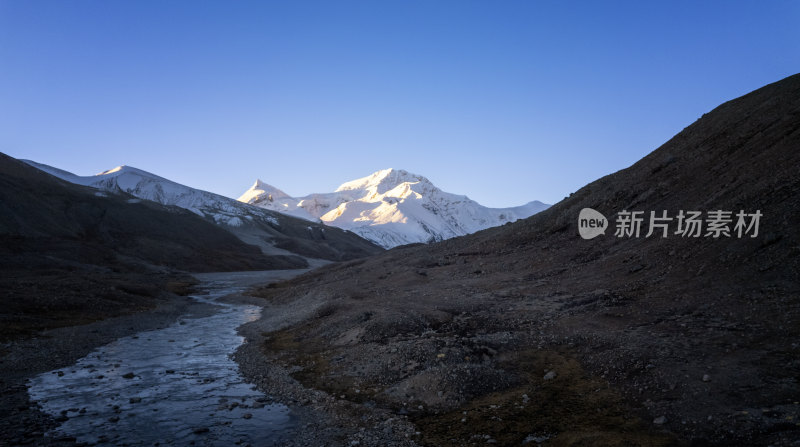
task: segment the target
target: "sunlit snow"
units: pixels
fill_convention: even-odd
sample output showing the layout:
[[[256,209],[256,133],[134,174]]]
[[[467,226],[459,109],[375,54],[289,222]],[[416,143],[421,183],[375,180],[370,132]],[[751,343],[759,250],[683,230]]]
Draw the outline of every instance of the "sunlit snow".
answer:
[[[426,178],[403,170],[385,169],[374,173],[369,176],[344,183],[332,193],[313,194],[297,198],[291,197],[279,189],[259,180],[238,199],[243,202],[310,220],[318,219],[330,225],[354,232],[386,248],[409,243],[437,241],[471,233],[490,227],[528,217],[547,208],[546,204],[536,201],[518,207],[506,208],[487,208],[464,196],[445,192],[436,187]]]

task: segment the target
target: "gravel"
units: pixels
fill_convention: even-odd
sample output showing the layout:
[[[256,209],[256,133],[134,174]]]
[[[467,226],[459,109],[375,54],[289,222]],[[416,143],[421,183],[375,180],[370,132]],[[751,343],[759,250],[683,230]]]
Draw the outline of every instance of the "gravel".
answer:
[[[416,429],[404,416],[395,414],[389,411],[349,401],[342,395],[332,395],[323,391],[306,388],[293,378],[289,369],[268,360],[259,349],[264,333],[283,327],[309,314],[313,309],[304,309],[288,304],[281,306],[268,306],[264,308],[261,319],[240,327],[240,333],[248,340],[235,352],[234,359],[240,366],[241,373],[251,382],[273,399],[288,406],[297,420],[296,428],[289,436],[288,446],[346,446],[350,445],[371,446],[419,446],[415,440],[418,436]],[[253,298],[237,297],[251,303]]]

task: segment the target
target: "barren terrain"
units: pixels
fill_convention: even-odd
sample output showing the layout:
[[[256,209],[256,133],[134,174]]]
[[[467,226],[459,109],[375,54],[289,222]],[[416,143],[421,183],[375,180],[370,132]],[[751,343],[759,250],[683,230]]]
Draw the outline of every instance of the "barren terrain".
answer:
[[[800,437],[800,278],[797,218],[800,213],[800,75],[796,75],[719,106],[633,166],[589,184],[550,209],[528,219],[437,244],[402,247],[370,258],[325,267],[290,281],[253,290],[270,305],[263,320],[244,330],[252,342],[244,348],[248,356],[279,365],[310,396],[304,405],[336,401],[363,417],[360,428],[350,428],[331,444],[352,440],[362,430],[376,430],[389,418],[416,426],[418,443],[428,445],[517,445],[528,442],[550,445],[796,445]],[[578,212],[588,206],[605,214],[612,225],[621,210],[666,211],[673,217],[681,210],[763,212],[757,237],[644,237],[615,237],[612,230],[594,240],[580,240],[577,229]],[[268,367],[245,366],[246,373],[269,389]]]

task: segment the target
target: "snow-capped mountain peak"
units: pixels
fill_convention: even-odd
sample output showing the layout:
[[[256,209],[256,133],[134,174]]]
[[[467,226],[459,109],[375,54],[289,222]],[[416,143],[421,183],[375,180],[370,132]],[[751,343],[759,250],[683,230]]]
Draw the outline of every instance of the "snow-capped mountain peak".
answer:
[[[249,203],[251,198],[255,198],[257,197],[266,200],[274,201],[279,199],[290,198],[290,196],[281,190],[259,179],[257,179],[251,188],[239,197],[238,200],[242,202]]]
[[[298,205],[298,200],[290,196],[281,190],[259,179],[257,179],[253,185],[238,198],[239,201],[279,212],[308,220],[319,221],[303,208]]]
[[[120,172],[128,168],[126,165],[121,165],[112,169],[96,174],[96,176],[106,175],[115,173]]]
[[[410,243],[436,241],[466,234],[529,216],[549,207],[537,200],[518,207],[496,209],[484,207],[465,196],[447,193],[438,188],[425,177],[400,169],[383,169],[365,177],[344,183],[332,193],[320,193],[297,198],[281,197],[268,188],[257,188],[258,182],[239,199],[257,206],[312,220],[320,220],[327,224],[352,231],[386,248]],[[277,188],[269,187],[281,193]]]
[[[243,207],[241,203],[229,198],[212,193],[195,189],[172,181],[140,169],[123,165],[91,176],[80,176],[46,165],[27,160],[22,160],[30,165],[69,182],[108,191],[123,191],[139,198],[153,201],[166,205],[177,206],[188,210],[200,216],[212,218],[216,223],[225,224],[235,227],[241,226],[245,219],[253,219],[253,212]],[[263,219],[275,221],[274,217],[267,215],[262,215]]]
[[[417,175],[401,169],[396,169],[390,168],[375,172],[369,176],[347,182],[339,186],[335,192],[363,190],[373,193],[383,194],[388,191],[404,183],[416,183],[421,182],[430,184],[430,181],[424,177]]]
[[[93,178],[112,178],[124,175],[132,175],[150,179],[175,183],[171,181],[149,172],[127,165],[121,165],[116,167],[85,178],[89,179]]]

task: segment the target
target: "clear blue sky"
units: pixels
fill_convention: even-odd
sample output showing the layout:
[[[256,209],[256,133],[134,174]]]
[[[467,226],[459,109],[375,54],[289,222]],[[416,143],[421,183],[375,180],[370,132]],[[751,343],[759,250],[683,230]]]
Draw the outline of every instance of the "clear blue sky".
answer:
[[[536,199],[554,203],[590,181],[630,165],[720,103],[800,71],[800,1],[643,2],[497,1],[182,1],[90,1],[0,0],[0,151],[19,158],[28,158],[87,176],[125,163],[195,187],[237,198],[257,177],[294,195],[330,191],[343,182],[392,166],[424,175],[446,191],[465,194],[488,206],[512,206]]]

